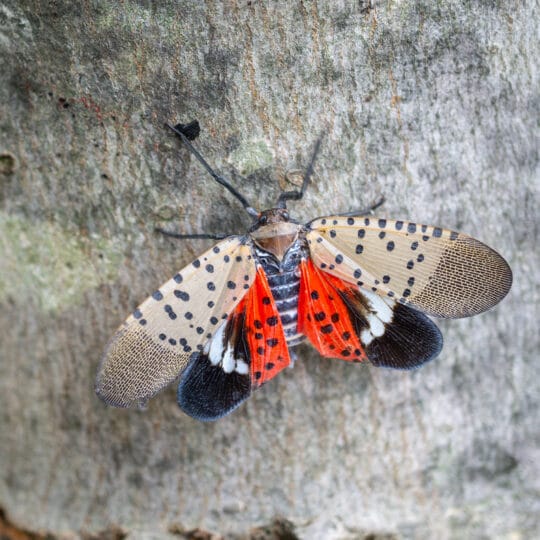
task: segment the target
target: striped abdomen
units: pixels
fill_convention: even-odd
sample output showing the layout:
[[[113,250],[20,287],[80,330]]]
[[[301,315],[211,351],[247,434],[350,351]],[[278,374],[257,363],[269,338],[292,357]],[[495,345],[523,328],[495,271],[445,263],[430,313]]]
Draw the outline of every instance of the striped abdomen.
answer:
[[[258,260],[264,269],[283,327],[286,340],[289,347],[297,345],[305,340],[305,336],[297,332],[298,310],[298,301],[300,285],[300,278],[299,263],[308,256],[306,243],[301,239],[293,243],[280,262],[270,253],[255,246],[255,251]]]
[[[298,299],[300,284],[300,278],[297,267],[293,270],[267,275],[268,282],[282,323],[286,340],[289,347],[294,346],[304,341],[305,337],[297,332],[298,306]]]

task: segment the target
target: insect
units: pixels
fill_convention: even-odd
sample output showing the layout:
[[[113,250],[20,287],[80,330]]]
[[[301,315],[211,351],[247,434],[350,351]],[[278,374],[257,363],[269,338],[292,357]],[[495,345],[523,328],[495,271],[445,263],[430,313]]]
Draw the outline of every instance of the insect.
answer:
[[[97,374],[96,393],[108,404],[119,407],[140,406],[173,381],[178,380],[177,402],[186,414],[203,421],[215,420],[233,411],[257,389],[292,363],[290,349],[307,339],[323,356],[395,369],[413,369],[437,357],[442,347],[441,332],[427,315],[446,318],[468,317],[483,312],[501,301],[511,288],[512,274],[507,262],[491,248],[466,234],[406,221],[377,218],[363,211],[317,218],[304,225],[291,218],[285,203],[301,199],[308,185],[321,141],[317,142],[300,190],[281,192],[274,208],[258,212],[227,180],[216,174],[190,142],[200,133],[197,121],[185,125],[169,126],[212,176],[237,198],[254,221],[244,235],[168,235],[180,238],[212,238],[220,241],[175,275],[143,302],[118,330],[109,343]]]

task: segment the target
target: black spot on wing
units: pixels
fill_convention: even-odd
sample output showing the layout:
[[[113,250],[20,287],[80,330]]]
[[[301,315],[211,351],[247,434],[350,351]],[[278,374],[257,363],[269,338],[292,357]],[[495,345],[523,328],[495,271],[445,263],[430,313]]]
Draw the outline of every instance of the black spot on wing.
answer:
[[[411,369],[416,368],[437,357],[441,350],[443,342],[442,336],[437,326],[425,315],[407,306],[396,304],[393,313],[393,319],[391,323],[385,325],[385,331],[383,335],[374,339],[366,348],[367,355],[372,364],[376,366],[397,369]]]
[[[251,392],[250,374],[242,375],[235,371],[227,374],[220,365],[213,366],[206,354],[194,353],[189,365],[180,378],[177,394],[177,402],[181,409],[190,416],[201,421],[211,421],[216,420],[230,413],[249,397]]]
[[[187,292],[176,289],[174,291],[174,295],[178,298],[186,302],[189,301],[190,297],[190,296]]]

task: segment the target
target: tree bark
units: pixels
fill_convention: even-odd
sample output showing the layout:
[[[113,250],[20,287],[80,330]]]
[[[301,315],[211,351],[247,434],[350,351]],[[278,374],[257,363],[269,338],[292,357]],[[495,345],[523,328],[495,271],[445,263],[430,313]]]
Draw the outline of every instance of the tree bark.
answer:
[[[539,429],[538,245],[538,3],[453,0],[307,1],[84,1],[5,0],[0,8],[0,50],[4,63],[0,75],[0,334],[2,338],[0,370],[0,505],[11,528],[87,539],[104,531],[131,538],[167,538],[196,528],[227,537],[257,537],[267,524],[275,538],[540,538],[538,453]],[[139,302],[212,243],[201,240],[174,242],[153,232],[157,225],[184,233],[240,233],[250,226],[250,218],[233,198],[213,181],[164,126],[164,121],[184,122],[197,118],[203,127],[197,147],[259,210],[273,206],[280,189],[292,189],[307,161],[316,138],[325,134],[313,181],[303,201],[288,205],[298,220],[366,207],[384,193],[387,201],[378,214],[462,230],[495,247],[512,265],[515,281],[509,296],[496,309],[471,319],[438,322],[446,339],[441,357],[418,371],[403,373],[323,359],[306,345],[299,348],[295,366],[276,377],[231,416],[207,425],[185,416],[176,406],[173,387],[156,397],[144,412],[109,409],[96,398],[92,384],[107,339]]]

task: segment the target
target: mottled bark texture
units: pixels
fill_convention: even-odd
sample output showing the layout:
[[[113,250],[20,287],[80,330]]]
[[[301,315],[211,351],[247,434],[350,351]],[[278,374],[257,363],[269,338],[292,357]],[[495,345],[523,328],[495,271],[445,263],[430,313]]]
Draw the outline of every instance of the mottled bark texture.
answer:
[[[540,538],[538,303],[538,171],[538,2],[493,0],[267,1],[4,0],[0,6],[0,200],[0,338],[0,505],[9,521],[22,529],[82,537],[110,528],[134,538],[164,538],[196,527],[230,538],[284,518],[283,537],[338,539],[368,538]],[[217,169],[227,174],[259,209],[271,205],[281,187],[290,187],[299,177],[285,172],[304,167],[319,133],[326,133],[313,184],[304,201],[289,206],[298,219],[364,207],[384,193],[388,201],[378,214],[462,229],[498,249],[513,266],[515,281],[510,295],[491,312],[466,320],[440,322],[447,343],[439,359],[415,373],[394,372],[323,359],[306,346],[298,349],[298,363],[263,388],[233,415],[213,424],[198,423],[177,410],[173,388],[160,394],[144,412],[108,409],[93,394],[93,381],[105,341],[136,304],[211,243],[199,240],[175,242],[154,233],[157,224],[182,232],[240,232],[251,223],[236,201],[212,180],[164,127],[164,122],[195,119],[203,126],[198,145]]]

